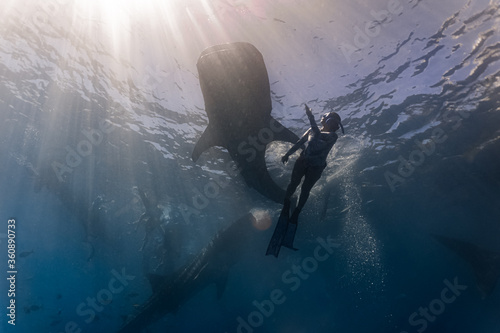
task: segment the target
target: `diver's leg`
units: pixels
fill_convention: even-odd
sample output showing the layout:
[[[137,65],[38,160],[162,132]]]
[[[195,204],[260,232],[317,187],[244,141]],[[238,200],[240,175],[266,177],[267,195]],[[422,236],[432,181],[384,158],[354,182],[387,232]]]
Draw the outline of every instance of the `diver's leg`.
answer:
[[[274,232],[267,248],[266,255],[272,254],[277,257],[279,253],[281,246],[293,246],[293,237],[294,233],[288,236],[290,230],[288,220],[289,220],[291,201],[291,197],[300,183],[304,173],[305,169],[302,164],[302,160],[300,157],[295,163],[293,170],[290,183],[287,188],[282,210],[275,228]]]
[[[293,213],[290,219],[290,223],[298,223],[298,216],[308,199],[311,190],[314,185],[320,178],[324,167],[309,167],[306,172],[304,181],[302,185],[301,190],[300,196],[298,204]]]
[[[302,179],[304,175],[306,170],[303,159],[300,156],[295,163],[292,173],[290,184],[288,185],[285,196],[285,200],[284,204],[288,206],[288,208],[290,204],[290,200],[292,196],[295,192]]]

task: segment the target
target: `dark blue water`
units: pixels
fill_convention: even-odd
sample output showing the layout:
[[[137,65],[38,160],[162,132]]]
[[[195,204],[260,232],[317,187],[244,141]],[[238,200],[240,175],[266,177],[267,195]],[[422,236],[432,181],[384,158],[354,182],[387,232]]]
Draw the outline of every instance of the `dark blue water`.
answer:
[[[303,210],[296,238],[297,252],[283,249],[278,259],[264,255],[274,225],[265,230],[253,229],[242,238],[237,260],[231,265],[223,294],[218,298],[216,287],[208,282],[184,299],[175,313],[167,313],[149,326],[147,332],[483,332],[500,332],[500,292],[497,282],[500,275],[500,158],[500,73],[499,1],[377,1],[373,2],[283,1],[160,1],[143,4],[136,2],[27,1],[2,3],[0,30],[0,178],[1,318],[3,332],[116,332],[152,295],[148,274],[174,276],[209,244],[216,235],[250,211],[261,221],[276,220],[281,207],[247,186],[241,176],[232,171],[228,152],[213,147],[195,163],[191,159],[192,149],[208,124],[195,61],[206,46],[242,40],[254,44],[263,55],[271,84],[274,117],[299,136],[308,128],[302,103],[310,105],[318,119],[323,112],[337,111],[346,127],[329,156],[328,165]],[[286,188],[296,156],[284,167],[279,159],[291,145],[273,142],[266,149],[267,166],[278,185]],[[15,296],[9,296],[8,268],[9,220],[15,220]],[[141,190],[160,211],[159,222],[148,227]],[[8,316],[10,300],[15,300],[15,322]]]

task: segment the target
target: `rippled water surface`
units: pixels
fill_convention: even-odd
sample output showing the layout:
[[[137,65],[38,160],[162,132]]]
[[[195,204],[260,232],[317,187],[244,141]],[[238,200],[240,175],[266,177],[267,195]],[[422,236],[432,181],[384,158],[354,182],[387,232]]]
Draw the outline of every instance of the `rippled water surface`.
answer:
[[[354,1],[289,0],[51,1],[3,1],[0,7],[0,208],[2,223],[0,238],[3,275],[8,277],[9,238],[15,240],[15,295],[8,295],[13,281],[1,283],[2,332],[115,332],[139,313],[157,292],[155,278],[163,282],[164,293],[156,304],[172,306],[142,325],[145,332],[454,332],[500,332],[500,291],[497,284],[500,273],[500,158],[500,2],[491,0],[461,1],[400,0]],[[278,259],[263,255],[282,207],[246,185],[225,149],[212,147],[194,163],[191,151],[208,124],[196,63],[201,52],[212,45],[240,41],[252,43],[263,55],[270,81],[273,117],[299,136],[308,128],[303,103],[309,104],[318,120],[323,112],[338,111],[345,127],[328,158],[328,165],[303,210],[295,242],[300,251],[282,250]],[[296,156],[286,166],[279,161],[291,144],[272,141],[266,151],[267,168],[278,185],[286,188]],[[240,231],[236,228],[249,211],[257,219]],[[7,228],[15,220],[15,239]],[[7,307],[15,299],[15,318]]]

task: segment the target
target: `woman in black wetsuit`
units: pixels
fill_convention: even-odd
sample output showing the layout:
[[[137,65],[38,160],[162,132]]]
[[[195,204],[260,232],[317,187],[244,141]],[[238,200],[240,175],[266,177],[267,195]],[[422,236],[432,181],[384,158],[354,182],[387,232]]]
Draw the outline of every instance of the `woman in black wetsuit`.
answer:
[[[304,145],[307,141],[307,145],[296,161],[292,172],[291,181],[286,191],[283,210],[288,212],[290,208],[290,199],[304,176],[305,178],[302,186],[298,204],[288,222],[296,225],[298,221],[298,217],[308,198],[313,185],[317,182],[326,166],[326,160],[329,153],[336,141],[338,137],[335,132],[340,128],[344,131],[340,116],[335,112],[329,112],[322,116],[321,123],[323,127],[319,129],[315,121],[310,108],[306,104],[305,109],[311,125],[311,127],[302,137],[281,159],[283,163],[287,162],[290,155],[300,148],[304,148]]]

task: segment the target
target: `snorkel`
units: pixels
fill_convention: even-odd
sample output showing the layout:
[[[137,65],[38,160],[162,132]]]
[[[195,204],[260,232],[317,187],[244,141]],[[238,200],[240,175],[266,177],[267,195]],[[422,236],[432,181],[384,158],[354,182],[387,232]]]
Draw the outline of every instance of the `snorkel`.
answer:
[[[338,123],[341,129],[343,135],[345,135],[344,127],[343,126],[341,122]]]

